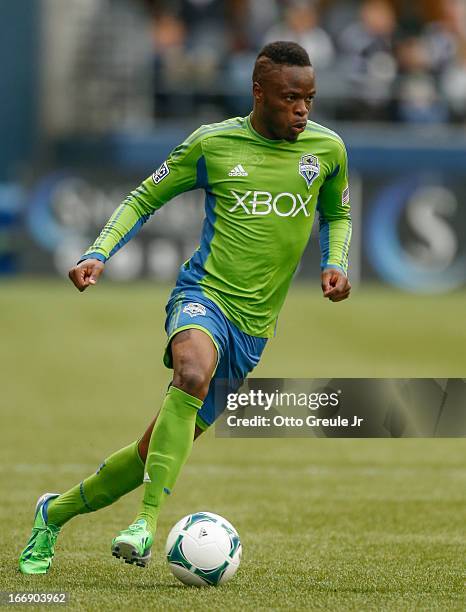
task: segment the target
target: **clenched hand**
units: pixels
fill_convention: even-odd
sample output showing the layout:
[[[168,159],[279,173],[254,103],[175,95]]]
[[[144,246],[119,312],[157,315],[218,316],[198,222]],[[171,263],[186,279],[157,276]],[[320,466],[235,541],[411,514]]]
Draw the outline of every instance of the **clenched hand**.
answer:
[[[321,275],[321,284],[323,293],[323,297],[327,298],[333,302],[338,302],[348,298],[350,293],[351,287],[349,280],[342,272],[336,269],[330,269],[330,268],[323,271]]]
[[[82,292],[90,285],[95,285],[98,279],[102,273],[105,267],[104,263],[96,259],[87,259],[70,269],[68,276],[78,290]]]

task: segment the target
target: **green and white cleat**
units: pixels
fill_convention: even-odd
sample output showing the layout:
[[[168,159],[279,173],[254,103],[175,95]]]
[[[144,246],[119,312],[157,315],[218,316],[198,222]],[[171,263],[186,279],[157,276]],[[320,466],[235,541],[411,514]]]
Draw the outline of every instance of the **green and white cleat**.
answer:
[[[60,528],[51,524],[47,524],[47,507],[49,501],[59,496],[59,494],[53,493],[46,493],[38,499],[35,510],[34,523],[31,535],[26,547],[22,552],[19,559],[19,568],[22,573],[27,574],[43,574],[47,573],[51,566],[54,555],[54,547]]]
[[[151,556],[151,549],[153,542],[153,535],[147,528],[147,521],[140,519],[126,529],[120,532],[118,536],[113,539],[112,544],[112,555],[118,558],[123,558],[127,564],[135,564],[141,567],[145,567],[149,563]]]

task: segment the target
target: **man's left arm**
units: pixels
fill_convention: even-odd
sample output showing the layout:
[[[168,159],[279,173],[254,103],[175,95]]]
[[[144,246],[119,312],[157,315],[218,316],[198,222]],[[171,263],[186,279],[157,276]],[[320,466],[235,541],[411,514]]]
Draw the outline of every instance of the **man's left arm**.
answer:
[[[337,165],[326,179],[320,190],[317,207],[319,215],[319,237],[321,252],[321,279],[323,296],[335,302],[345,300],[349,295],[351,287],[348,278],[348,255],[352,231],[348,179],[348,167],[346,150],[343,143],[338,143]]]

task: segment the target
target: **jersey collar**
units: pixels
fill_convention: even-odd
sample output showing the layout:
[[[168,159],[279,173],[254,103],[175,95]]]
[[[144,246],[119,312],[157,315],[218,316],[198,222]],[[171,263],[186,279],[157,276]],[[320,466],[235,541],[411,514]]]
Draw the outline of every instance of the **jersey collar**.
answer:
[[[257,139],[268,144],[275,145],[281,144],[285,143],[290,144],[287,140],[283,139],[269,139],[265,137],[260,134],[254,129],[252,125],[251,119],[252,111],[246,118],[246,124],[248,129],[252,135]]]

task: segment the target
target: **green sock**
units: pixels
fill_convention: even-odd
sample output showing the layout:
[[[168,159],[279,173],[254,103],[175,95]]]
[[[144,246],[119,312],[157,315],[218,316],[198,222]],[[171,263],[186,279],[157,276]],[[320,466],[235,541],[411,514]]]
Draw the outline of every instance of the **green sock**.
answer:
[[[60,527],[76,515],[96,511],[113,503],[122,496],[138,487],[142,484],[144,471],[144,464],[138,452],[138,442],[135,442],[116,452],[106,459],[96,472],[77,485],[50,502],[47,509],[48,515],[48,522]]]
[[[175,387],[171,386],[167,393],[152,433],[149,445],[145,468],[144,483],[145,481],[144,497],[135,521],[142,519],[146,520],[151,531],[155,533],[157,521],[161,505],[166,494],[170,494],[181,469],[192,449],[197,411],[202,406],[203,401],[190,395]]]

